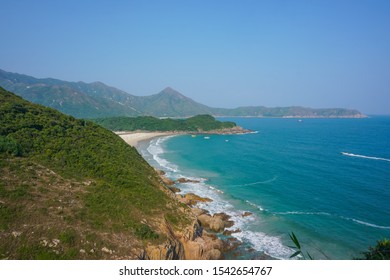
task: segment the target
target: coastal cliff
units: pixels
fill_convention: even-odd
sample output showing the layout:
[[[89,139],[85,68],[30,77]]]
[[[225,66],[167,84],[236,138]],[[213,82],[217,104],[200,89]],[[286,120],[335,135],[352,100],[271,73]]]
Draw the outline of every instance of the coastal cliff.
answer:
[[[143,259],[158,260],[214,260],[221,259],[224,246],[222,241],[211,234],[205,233],[197,220],[191,226],[176,232],[168,222],[161,225],[162,231],[166,233],[169,238],[165,243],[155,246],[157,245],[148,246],[143,255]]]

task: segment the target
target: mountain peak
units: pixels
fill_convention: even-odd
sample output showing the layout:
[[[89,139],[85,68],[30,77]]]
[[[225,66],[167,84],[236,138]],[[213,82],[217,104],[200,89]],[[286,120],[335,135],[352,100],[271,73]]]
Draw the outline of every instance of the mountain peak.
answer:
[[[170,87],[167,87],[160,92],[162,94],[174,95],[178,95],[182,96],[182,94]]]

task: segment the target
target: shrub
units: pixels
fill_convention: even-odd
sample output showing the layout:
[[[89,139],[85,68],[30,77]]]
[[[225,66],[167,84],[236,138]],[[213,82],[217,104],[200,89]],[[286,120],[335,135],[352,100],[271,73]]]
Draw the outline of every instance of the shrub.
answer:
[[[15,156],[21,156],[21,149],[19,144],[13,139],[8,137],[0,136],[0,153],[4,153],[11,154]]]

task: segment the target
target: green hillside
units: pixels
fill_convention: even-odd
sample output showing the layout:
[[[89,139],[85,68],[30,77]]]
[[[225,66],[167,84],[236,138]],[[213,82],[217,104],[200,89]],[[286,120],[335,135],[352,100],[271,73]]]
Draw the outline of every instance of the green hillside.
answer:
[[[30,76],[7,72],[0,69],[0,86],[10,91],[15,93],[29,101],[56,109],[66,114],[79,118],[93,118],[113,116],[135,116],[141,114],[134,108],[133,104],[136,97],[122,91],[99,82],[90,83],[78,82],[69,82],[51,78],[41,79],[35,78]]]
[[[117,117],[97,119],[93,120],[93,121],[102,126],[113,131],[133,131],[137,130],[156,131],[180,131],[195,132],[217,130],[236,127],[236,124],[232,122],[222,122],[215,120],[215,118],[209,115],[198,115],[187,119],[173,119],[169,118],[165,119],[160,119],[150,116],[130,118],[132,117]]]
[[[77,119],[62,114],[52,109],[30,103],[0,87],[0,258],[21,259],[70,259],[137,258],[147,244],[164,242],[167,237],[159,229],[161,223],[167,221],[179,228],[188,223],[188,218],[182,213],[188,210],[164,192],[158,176],[136,151],[111,132],[91,122]]]

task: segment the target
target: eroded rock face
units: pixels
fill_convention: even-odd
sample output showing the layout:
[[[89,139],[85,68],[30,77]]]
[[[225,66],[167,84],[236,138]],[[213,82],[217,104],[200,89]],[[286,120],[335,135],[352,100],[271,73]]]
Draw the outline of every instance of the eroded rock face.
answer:
[[[183,259],[184,253],[182,244],[177,240],[173,239],[169,239],[163,244],[156,246],[151,246],[147,247],[145,259],[154,260],[178,260]]]
[[[205,236],[203,237],[199,237],[193,241],[189,241],[184,243],[185,253],[186,259],[201,260],[217,260],[222,258],[223,242],[219,239],[212,239],[209,237]]]
[[[203,214],[207,214],[210,213],[206,210],[201,208],[194,207],[196,208],[192,208],[192,213],[197,217]]]
[[[163,227],[164,232],[170,237],[164,244],[155,246],[148,246],[141,259],[160,260],[162,259],[167,260],[212,260],[221,259],[223,256],[222,252],[225,244],[219,238],[213,238],[213,235],[203,234],[202,228],[196,220],[192,226],[179,232],[175,232],[167,223]]]

